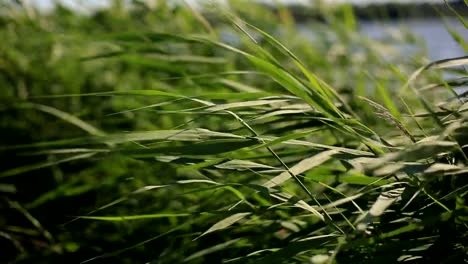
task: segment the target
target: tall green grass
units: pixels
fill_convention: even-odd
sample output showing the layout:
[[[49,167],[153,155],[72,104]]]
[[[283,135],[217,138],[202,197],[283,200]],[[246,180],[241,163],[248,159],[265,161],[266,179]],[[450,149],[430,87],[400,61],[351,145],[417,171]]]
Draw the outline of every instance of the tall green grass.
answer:
[[[1,17],[0,72],[2,107],[1,173],[2,213],[0,232],[5,248],[11,248],[6,261],[61,263],[67,261],[136,263],[390,263],[403,262],[460,263],[466,259],[467,208],[466,104],[461,100],[450,100],[456,87],[464,84],[466,56],[428,63],[422,54],[403,54],[391,45],[364,37],[350,6],[323,7],[321,21],[310,21],[306,26],[317,35],[312,41],[298,31],[292,14],[284,7],[274,12],[263,7],[232,1],[229,11],[216,6],[203,13],[189,7],[175,7],[159,2],[154,8],[137,2],[127,10],[117,0],[113,6],[90,16],[79,15],[61,6],[49,14],[39,14],[30,9],[11,8]],[[410,43],[413,39],[409,36],[393,43]],[[454,79],[447,79],[442,73],[450,70]],[[451,34],[463,46],[463,39]]]

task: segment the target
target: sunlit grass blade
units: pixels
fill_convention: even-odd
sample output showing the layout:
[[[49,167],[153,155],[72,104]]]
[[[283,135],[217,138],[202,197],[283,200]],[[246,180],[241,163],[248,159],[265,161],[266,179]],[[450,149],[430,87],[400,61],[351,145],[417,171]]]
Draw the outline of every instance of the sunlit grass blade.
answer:
[[[95,153],[84,153],[86,154],[81,154],[66,158],[52,161],[48,161],[19,167],[4,171],[0,172],[0,178],[10,177],[13,176],[31,171],[49,167],[63,163],[67,163],[72,161],[84,159],[88,159],[97,154]]]
[[[182,261],[184,262],[188,262],[190,261],[218,251],[220,251],[231,246],[236,244],[237,243],[242,240],[241,238],[237,238],[237,239],[230,240],[220,244],[201,250],[187,257]]]
[[[243,213],[237,213],[229,216],[218,222],[212,226],[198,237],[197,238],[197,239],[210,233],[227,228],[249,215],[252,213],[248,212],[245,212]]]
[[[29,145],[8,146],[6,149],[16,149],[38,147],[47,147],[65,145],[81,145],[104,144],[120,144],[130,142],[157,141],[199,141],[211,139],[246,139],[246,137],[229,133],[211,131],[207,129],[197,128],[199,129],[175,130],[165,130],[141,132],[133,132],[117,134],[110,134],[105,136],[91,137],[87,137],[45,142],[34,143]]]
[[[105,133],[97,128],[86,122],[73,115],[52,107],[44,105],[31,103],[23,103],[16,106],[22,108],[27,108],[36,109],[40,111],[44,112],[59,118],[85,131],[91,135],[100,136],[104,135]]]
[[[296,175],[300,174],[304,172],[322,164],[333,158],[333,155],[339,152],[336,150],[329,150],[320,153],[312,157],[303,160],[298,163],[290,168],[290,172]],[[265,183],[264,184],[265,187],[271,188],[281,184],[292,177],[288,172],[284,172]]]
[[[193,215],[189,213],[160,213],[158,214],[154,214],[136,215],[114,216],[79,216],[79,218],[87,220],[109,221],[116,222],[127,221],[138,220],[147,219],[164,218],[183,217],[187,217]]]

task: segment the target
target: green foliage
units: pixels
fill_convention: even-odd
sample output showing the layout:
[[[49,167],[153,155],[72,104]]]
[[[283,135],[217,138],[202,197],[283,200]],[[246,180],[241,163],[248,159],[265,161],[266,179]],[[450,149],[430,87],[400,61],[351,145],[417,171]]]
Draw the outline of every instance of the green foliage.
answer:
[[[7,254],[2,256],[2,262],[34,263],[99,262],[126,263],[420,263],[461,263],[467,259],[468,207],[466,203],[468,166],[466,151],[468,129],[466,105],[463,100],[451,100],[454,90],[466,83],[466,72],[458,68],[468,64],[467,57],[451,58],[427,64],[419,52],[408,61],[408,55],[393,48],[398,43],[412,43],[412,38],[392,39],[385,43],[362,36],[351,6],[321,7],[321,20],[312,20],[302,25],[315,33],[313,42],[300,32],[287,8],[281,7],[275,12],[264,7],[232,1],[229,10],[211,6],[204,12],[185,6],[174,6],[158,0],[153,7],[136,0],[127,8],[118,0],[110,7],[89,15],[78,14],[59,5],[51,13],[41,14],[28,7],[8,3],[0,14],[0,116],[0,155],[2,162],[0,174],[0,244]],[[466,48],[461,32],[450,31],[453,38]],[[444,73],[451,70],[450,80]]]

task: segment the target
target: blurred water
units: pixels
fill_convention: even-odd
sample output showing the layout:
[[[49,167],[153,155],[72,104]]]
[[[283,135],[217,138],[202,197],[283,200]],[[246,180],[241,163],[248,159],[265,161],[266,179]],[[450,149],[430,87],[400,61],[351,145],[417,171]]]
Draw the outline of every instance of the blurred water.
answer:
[[[372,39],[383,41],[389,36],[390,32],[394,32],[409,31],[420,40],[417,45],[411,45],[403,41],[401,45],[396,45],[396,48],[402,52],[409,60],[416,55],[416,51],[423,49],[427,52],[428,59],[432,61],[457,57],[468,56],[468,53],[464,51],[460,44],[452,38],[447,28],[454,30],[468,43],[468,30],[464,26],[457,18],[452,17],[444,19],[435,17],[433,18],[418,18],[394,20],[364,20],[358,21],[360,32]],[[298,26],[300,31],[312,40],[317,36],[306,24],[302,24]],[[468,86],[460,86],[454,90],[460,94],[468,91]],[[446,79],[452,79],[460,76],[445,72],[441,75]]]
[[[428,57],[431,61],[459,57],[468,55],[457,41],[453,39],[448,30],[448,28],[457,32],[461,35],[464,40],[468,43],[468,31],[460,21],[456,18],[452,17],[444,20],[440,18],[424,18],[408,19],[396,21],[395,20],[383,21],[361,21],[360,26],[362,32],[372,38],[377,39],[381,39],[385,37],[385,32],[389,30],[398,30],[403,29],[411,31],[417,37],[421,38],[425,44]],[[459,95],[468,91],[468,86],[461,86],[454,89]],[[444,78],[448,79],[460,77],[449,73],[443,73]],[[411,52],[407,55],[411,58]],[[407,48],[405,45],[401,47]]]
[[[468,55],[463,49],[461,45],[450,35],[448,28],[455,31],[468,43],[468,31],[460,21],[453,17],[444,19],[438,18],[420,18],[393,20],[362,20],[358,21],[359,25],[359,30],[362,34],[367,36],[372,39],[383,41],[393,32],[404,33],[401,31],[409,32],[416,37],[423,46],[411,46],[403,41],[401,46],[396,46],[410,58],[416,50],[424,49],[427,51],[428,59],[432,61],[437,60],[463,56]],[[316,37],[314,32],[303,23],[298,26],[299,31],[312,39]]]
[[[360,26],[362,32],[372,38],[379,39],[385,37],[385,31],[392,30],[408,29],[418,37],[422,38],[425,42],[428,54],[430,60],[437,60],[468,55],[464,51],[462,47],[454,40],[447,30],[443,20],[439,18],[417,18],[415,19],[409,19],[394,21],[378,21],[374,20],[370,21],[361,21]],[[446,20],[447,24],[451,29],[457,31],[468,43],[468,29],[464,28],[463,24],[455,18],[447,18]]]

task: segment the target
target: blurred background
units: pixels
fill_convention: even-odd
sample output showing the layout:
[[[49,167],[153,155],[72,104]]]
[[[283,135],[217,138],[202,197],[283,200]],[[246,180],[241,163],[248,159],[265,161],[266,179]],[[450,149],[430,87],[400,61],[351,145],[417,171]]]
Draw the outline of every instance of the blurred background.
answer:
[[[351,4],[363,12],[358,15],[361,32],[373,38],[380,39],[384,37],[386,32],[398,31],[402,27],[407,28],[418,37],[422,38],[425,42],[431,60],[436,60],[451,57],[455,57],[463,55],[464,51],[452,38],[446,27],[459,31],[463,31],[463,25],[451,14],[449,18],[443,19],[440,16],[430,5],[445,5],[443,0],[373,0],[320,0],[325,4],[340,4],[347,3]],[[83,0],[79,1],[69,0],[58,1],[48,0],[30,0],[26,2],[44,11],[51,10],[56,3],[60,3],[78,12],[90,13],[97,9],[109,6],[111,1],[97,1]],[[313,6],[316,1],[312,0],[260,0],[256,3],[262,3],[268,5],[280,4],[299,9],[303,6]],[[187,0],[186,2],[193,6],[200,7],[207,3],[226,4],[226,1]],[[456,8],[466,15],[467,10],[462,0],[451,0],[449,1]],[[380,16],[385,9],[389,10],[389,17],[383,20],[384,17]],[[173,0],[169,1],[175,5],[181,5],[184,1]],[[312,36],[314,34],[306,30],[304,32]],[[145,1],[150,4],[155,1]]]
[[[327,256],[326,261],[341,263],[463,263],[466,259],[468,235],[466,220],[466,178],[454,176],[444,166],[439,178],[426,171],[433,161],[457,166],[456,175],[466,176],[463,147],[467,145],[463,115],[445,107],[446,102],[467,89],[466,67],[458,60],[449,60],[468,54],[467,1],[332,1],[185,1],[139,0],[87,1],[6,0],[0,5],[0,263],[321,263],[313,256]],[[265,188],[264,182],[285,170],[236,118],[220,110],[232,110],[257,130],[290,167],[324,151],[335,150],[341,154],[320,161],[318,166],[300,174],[322,205],[328,205],[336,221],[322,222],[290,201],[300,198],[316,206],[292,180],[277,189],[293,196],[279,202]],[[382,189],[400,185],[408,186],[399,203],[375,223],[375,230],[357,234],[351,223],[379,197]],[[424,176],[418,178],[382,175],[372,170],[353,171],[354,161],[399,151],[404,173]],[[285,88],[287,79],[316,91],[314,79],[331,99],[320,105],[306,105],[301,95]],[[443,140],[449,126],[461,149],[454,150],[444,144],[405,152],[405,148],[425,138]],[[414,82],[420,94],[411,94],[407,84],[414,72],[432,61],[447,59],[456,66],[422,72]],[[162,137],[160,131],[177,131],[175,139]],[[345,134],[342,127],[351,127],[356,134]],[[265,31],[245,26],[238,18]],[[297,138],[293,145],[280,143]],[[352,204],[342,197],[356,197]],[[216,223],[233,215],[227,222]],[[461,215],[446,213],[458,210]],[[190,132],[179,134],[179,128]],[[220,132],[210,133],[199,128]]]

